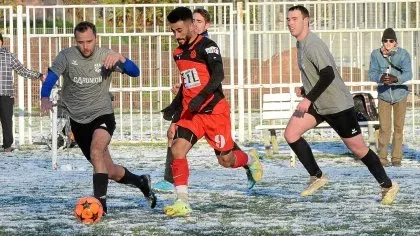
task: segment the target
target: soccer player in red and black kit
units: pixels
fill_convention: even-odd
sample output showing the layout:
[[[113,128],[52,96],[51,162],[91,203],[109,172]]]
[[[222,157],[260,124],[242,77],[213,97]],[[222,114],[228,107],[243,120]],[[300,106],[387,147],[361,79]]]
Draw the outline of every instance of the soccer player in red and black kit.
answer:
[[[168,149],[165,164],[164,179],[152,185],[152,189],[159,192],[164,193],[173,193],[174,191],[172,170],[171,167],[173,159],[170,147],[171,147],[175,133],[176,122],[171,124],[167,132],[168,138]],[[207,29],[210,27],[211,22],[211,18],[210,13],[206,10],[202,8],[195,8],[193,12],[193,23],[195,27],[195,32],[199,35],[201,35],[205,37],[209,37]],[[252,189],[256,183],[247,164],[243,167],[245,168],[248,182],[248,189]],[[174,110],[178,109],[178,106],[181,106],[181,99],[178,104],[173,104],[167,108],[166,107],[163,111],[165,115],[172,114]],[[178,93],[182,83],[177,83],[172,87],[171,92],[176,95]],[[172,117],[167,119],[171,122]]]
[[[172,31],[180,46],[173,51],[173,56],[182,77],[182,84],[179,92],[170,106],[180,108],[170,115],[165,114],[166,118],[171,118],[173,123],[177,123],[174,139],[171,148],[172,155],[174,159],[172,163],[172,170],[177,198],[173,205],[165,206],[163,211],[170,216],[185,216],[190,214],[192,210],[188,202],[188,187],[189,169],[186,155],[195,143],[204,136],[207,141],[214,149],[219,162],[224,167],[236,168],[248,165],[251,174],[255,181],[261,180],[263,171],[255,150],[251,156],[242,151],[234,142],[231,135],[230,112],[230,107],[222,92],[222,83],[224,76],[222,59],[218,45],[210,39],[196,34],[193,22],[193,15],[190,9],[185,7],[178,7],[169,13],[167,17]]]

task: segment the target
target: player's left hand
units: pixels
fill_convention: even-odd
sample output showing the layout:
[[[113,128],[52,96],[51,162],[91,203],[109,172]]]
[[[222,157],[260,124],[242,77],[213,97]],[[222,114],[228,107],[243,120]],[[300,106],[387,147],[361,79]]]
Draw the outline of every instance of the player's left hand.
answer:
[[[205,99],[203,96],[199,95],[198,95],[192,99],[189,104],[188,108],[191,113],[194,113],[198,112],[202,104],[204,103]]]
[[[121,63],[125,63],[126,59],[125,57],[118,53],[111,53],[109,54],[108,54],[104,61],[104,65],[105,69],[110,69],[114,67],[119,60]]]
[[[163,111],[163,118],[168,121],[172,121],[174,115],[176,111],[176,109],[174,109],[170,104],[169,106],[161,110],[162,113]]]
[[[307,113],[311,104],[311,101],[309,99],[305,98],[301,101],[300,101],[296,108],[295,113],[292,115],[299,117],[303,117],[305,112],[306,113]]]
[[[45,115],[49,114],[50,110],[51,112],[53,111],[52,106],[52,100],[51,102],[50,98],[46,97],[42,97],[41,100],[41,115]]]

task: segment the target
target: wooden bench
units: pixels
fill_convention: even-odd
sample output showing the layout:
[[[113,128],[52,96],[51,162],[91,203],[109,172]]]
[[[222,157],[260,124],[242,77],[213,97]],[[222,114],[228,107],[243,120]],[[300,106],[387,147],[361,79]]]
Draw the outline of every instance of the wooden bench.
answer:
[[[272,156],[272,154],[278,154],[279,150],[276,132],[278,130],[284,130],[297,105],[303,98],[298,97],[293,93],[278,93],[274,94],[263,94],[262,115],[262,122],[267,124],[261,124],[254,127],[258,130],[267,130],[270,135],[264,136],[265,149],[268,156]],[[379,121],[359,121],[359,126],[368,128],[368,142],[370,147],[376,149],[377,137],[376,131],[379,127]],[[296,163],[294,152],[290,148],[290,166],[294,167]],[[369,92],[375,100],[376,107],[377,105],[377,91],[356,91],[359,92]],[[323,122],[315,128],[330,128],[329,123]]]

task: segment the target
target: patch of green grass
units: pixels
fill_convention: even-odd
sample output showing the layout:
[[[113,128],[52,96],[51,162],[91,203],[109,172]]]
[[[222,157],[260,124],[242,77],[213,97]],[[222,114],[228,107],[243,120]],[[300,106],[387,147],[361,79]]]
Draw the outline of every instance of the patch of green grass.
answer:
[[[391,232],[395,231],[394,230],[393,226],[389,225],[391,226],[380,226],[377,228],[371,231],[365,232],[366,233],[370,235],[398,235]]]
[[[275,226],[271,228],[269,229],[271,230],[263,229],[265,230],[253,229],[251,230],[251,234],[249,235],[282,235],[286,236],[290,235],[290,236],[294,235],[298,235],[294,233],[293,232],[291,229],[287,229],[283,228],[280,226]]]
[[[138,227],[134,227],[132,230],[133,234],[136,235],[144,235],[144,232],[147,232],[147,235],[168,235],[168,231],[162,228],[158,227],[151,227],[146,224],[145,224]]]
[[[350,228],[351,227],[347,224],[343,224],[345,225],[326,225],[324,228],[325,231],[336,231],[349,230]]]

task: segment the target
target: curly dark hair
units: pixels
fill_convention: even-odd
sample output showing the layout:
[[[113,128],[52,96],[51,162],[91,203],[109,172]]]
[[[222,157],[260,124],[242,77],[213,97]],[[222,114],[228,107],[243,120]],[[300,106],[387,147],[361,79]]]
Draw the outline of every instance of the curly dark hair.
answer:
[[[170,23],[175,23],[179,21],[191,21],[192,23],[193,17],[192,11],[189,8],[185,7],[178,7],[174,9],[168,14],[167,19]]]

